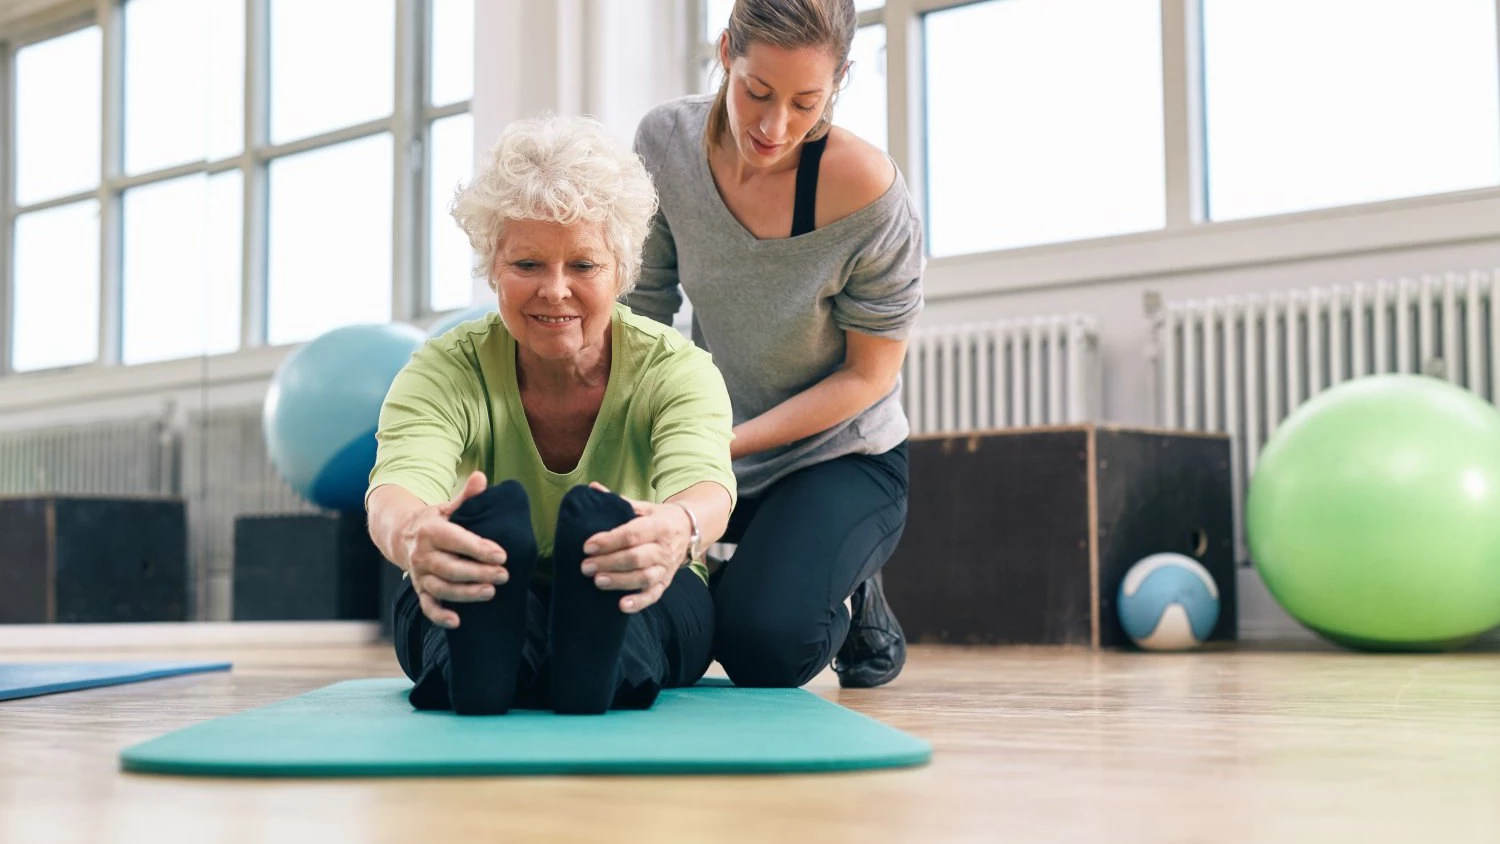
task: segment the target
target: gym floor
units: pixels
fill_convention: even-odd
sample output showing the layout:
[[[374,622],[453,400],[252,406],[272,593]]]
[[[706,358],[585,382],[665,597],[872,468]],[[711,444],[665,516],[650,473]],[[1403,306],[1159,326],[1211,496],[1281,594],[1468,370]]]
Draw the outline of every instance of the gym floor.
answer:
[[[472,840],[861,842],[1028,841],[1190,842],[1207,841],[1500,841],[1500,662],[1494,652],[1395,657],[1327,651],[1230,650],[1164,655],[1049,649],[914,647],[906,672],[884,689],[845,691],[827,671],[809,689],[934,743],[934,761],[927,767],[885,772],[766,777],[309,780],[211,780],[121,773],[116,754],[126,746],[196,722],[284,699],[342,679],[400,674],[388,647],[368,644],[295,645],[283,636],[259,646],[161,646],[61,651],[36,648],[0,651],[0,660],[228,658],[235,670],[0,703],[0,841],[30,844],[57,841],[459,842]]]

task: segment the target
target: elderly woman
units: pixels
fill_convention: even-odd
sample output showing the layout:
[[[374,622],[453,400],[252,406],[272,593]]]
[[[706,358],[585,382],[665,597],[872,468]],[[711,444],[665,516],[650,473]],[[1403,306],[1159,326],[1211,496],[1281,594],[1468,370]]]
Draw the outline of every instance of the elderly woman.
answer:
[[[377,458],[366,499],[372,539],[408,577],[394,608],[395,647],[401,667],[414,682],[409,699],[419,709],[451,709],[460,714],[500,714],[516,706],[582,714],[651,706],[661,688],[694,684],[710,664],[714,613],[701,552],[724,532],[736,490],[729,453],[732,424],[727,389],[708,355],[673,331],[616,303],[638,278],[643,245],[656,209],[655,189],[641,162],[592,120],[550,118],[517,122],[503,132],[474,181],[460,191],[452,208],[498,298],[498,314],[457,326],[420,349],[393,383],[379,418]]]

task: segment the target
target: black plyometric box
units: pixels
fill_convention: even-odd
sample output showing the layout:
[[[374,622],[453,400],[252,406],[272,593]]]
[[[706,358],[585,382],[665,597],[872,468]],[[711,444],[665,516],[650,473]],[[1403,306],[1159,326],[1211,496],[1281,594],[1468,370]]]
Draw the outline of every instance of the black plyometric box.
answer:
[[[40,496],[0,499],[0,623],[98,623],[183,621],[187,616],[189,584],[185,509],[181,499],[136,497]]]
[[[233,618],[237,620],[375,620],[381,616],[382,568],[391,568],[369,537],[364,513],[353,512],[338,514],[317,513],[241,516],[235,520],[234,541]]]
[[[884,584],[891,606],[911,641],[962,644],[1070,645],[1110,648],[1130,644],[1114,610],[1119,585],[1132,564],[1155,552],[1178,552],[1194,558],[1212,575],[1219,593],[1220,614],[1209,641],[1234,640],[1237,629],[1230,438],[1224,435],[1083,424],[945,436],[914,436],[909,444],[910,480],[907,524],[898,547],[884,570]]]

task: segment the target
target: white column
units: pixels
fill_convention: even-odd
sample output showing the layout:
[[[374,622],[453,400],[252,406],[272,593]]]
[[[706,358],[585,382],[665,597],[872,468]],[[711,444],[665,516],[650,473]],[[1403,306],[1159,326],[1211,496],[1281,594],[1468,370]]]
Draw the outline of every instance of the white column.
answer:
[[[583,99],[583,0],[492,0],[475,4],[475,87],[472,101],[476,156],[486,150],[507,124],[516,119],[546,113],[579,114]]]
[[[586,0],[584,21],[584,112],[602,121],[622,142],[631,143],[640,119],[656,104],[686,94],[684,68],[691,65],[695,42],[688,31],[692,0]]]

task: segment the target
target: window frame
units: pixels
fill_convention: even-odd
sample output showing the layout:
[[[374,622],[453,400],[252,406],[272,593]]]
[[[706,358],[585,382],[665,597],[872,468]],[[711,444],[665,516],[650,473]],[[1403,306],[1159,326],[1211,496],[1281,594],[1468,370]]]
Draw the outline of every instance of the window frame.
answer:
[[[25,205],[18,205],[15,199],[16,145],[14,141],[14,110],[16,99],[15,56],[24,48],[94,26],[97,18],[92,4],[73,3],[68,5],[44,11],[20,21],[15,36],[0,38],[0,135],[5,141],[0,159],[0,377],[12,372],[14,333],[12,329],[15,302],[14,287],[14,226],[18,216],[93,199],[103,200],[103,180],[93,188]],[[106,38],[101,38],[102,61],[107,59],[109,47]],[[105,302],[100,298],[101,332]],[[101,241],[103,233],[101,216]]]
[[[245,38],[242,145],[239,153],[126,175],[123,167],[124,117],[123,49],[125,0],[82,0],[58,5],[16,20],[0,21],[0,133],[6,152],[0,159],[0,383],[26,381],[37,386],[57,384],[58,390],[40,389],[30,403],[45,403],[45,393],[69,394],[63,383],[71,379],[102,386],[119,380],[116,371],[140,372],[121,393],[204,380],[205,373],[220,371],[233,378],[269,372],[289,346],[267,346],[267,255],[269,163],[280,157],[388,132],[393,138],[392,269],[392,321],[420,321],[435,316],[428,308],[427,235],[426,151],[433,121],[472,110],[473,97],[436,107],[430,104],[429,54],[432,47],[432,0],[395,0],[395,59],[393,112],[386,117],[277,145],[268,143],[270,55],[269,32],[270,0],[244,0]],[[232,170],[240,171],[242,182],[239,348],[232,352],[126,365],[121,364],[123,322],[123,192],[132,188],[192,175],[212,176]],[[23,206],[15,205],[12,183],[16,165],[13,139],[14,57],[21,48],[97,24],[102,30],[102,170],[94,189]],[[95,197],[100,202],[100,273],[99,356],[94,362],[18,373],[13,370],[14,224],[18,215]]]
[[[1222,269],[1500,238],[1500,224],[1482,222],[1500,219],[1500,185],[1233,220],[1209,220],[1207,206],[1200,0],[1160,0],[1163,60],[1162,75],[1166,219],[1158,230],[930,258],[925,283],[927,299],[937,301],[1070,284],[1144,278]],[[859,25],[884,21],[887,29],[888,147],[927,223],[928,210],[923,42],[925,14],[974,4],[985,0],[887,0],[882,8],[860,13]],[[691,59],[685,75],[686,90],[699,91],[701,67],[714,56],[714,43],[704,41],[706,1],[696,0],[690,9]],[[1500,46],[1500,0],[1495,0],[1497,9],[1496,42]]]

